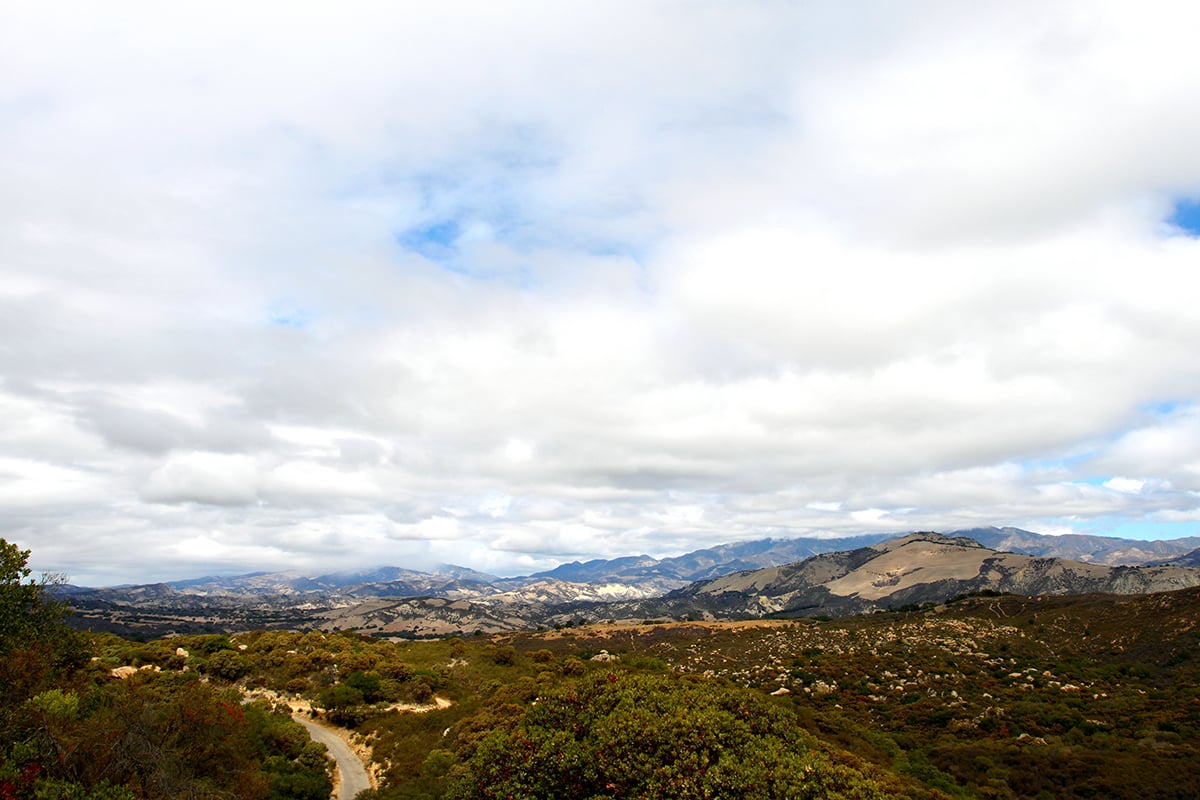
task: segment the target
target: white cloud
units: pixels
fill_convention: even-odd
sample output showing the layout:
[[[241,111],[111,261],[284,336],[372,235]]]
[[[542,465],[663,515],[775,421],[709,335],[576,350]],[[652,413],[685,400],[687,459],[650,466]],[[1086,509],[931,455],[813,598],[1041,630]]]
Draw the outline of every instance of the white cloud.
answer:
[[[1188,10],[1175,4],[1017,3],[989,6],[846,4],[824,8],[758,3],[683,9],[669,3],[394,6],[368,2],[321,6],[123,3],[105,9],[17,2],[6,9],[0,44],[0,437],[9,481],[0,490],[0,527],[67,572],[135,578],[131,550],[178,577],[192,565],[229,570],[442,557],[503,570],[551,566],[554,559],[675,552],[731,539],[1012,523],[1045,528],[1146,515],[1195,534],[1193,491],[1200,490],[1198,261],[1200,241],[1164,224],[1177,197],[1200,197],[1200,90]]]
[[[380,498],[383,492],[371,474],[363,471],[340,470],[334,467],[298,460],[277,465],[262,477],[262,491],[265,498],[281,497],[287,502],[304,504],[318,502],[323,498],[331,496],[347,498]]]
[[[441,541],[454,540],[462,537],[463,531],[459,521],[449,516],[442,515],[428,518],[410,526],[397,526],[393,535],[397,538],[410,538]]]
[[[883,509],[871,508],[869,509],[863,509],[851,512],[849,516],[856,522],[868,525],[872,525],[879,522],[889,515],[889,511]]]
[[[227,506],[248,505],[257,499],[259,478],[257,465],[254,459],[247,456],[197,452],[174,455],[149,475],[141,491],[142,498],[150,502],[167,503],[198,503]]]
[[[1123,477],[1113,477],[1104,483],[1105,487],[1120,492],[1134,494],[1140,493],[1145,485],[1145,481],[1141,480]]]
[[[66,510],[86,509],[90,505],[103,502],[103,484],[84,470],[68,468],[26,459],[0,458],[0,509],[7,513],[36,511],[43,514],[46,508],[58,506]]]

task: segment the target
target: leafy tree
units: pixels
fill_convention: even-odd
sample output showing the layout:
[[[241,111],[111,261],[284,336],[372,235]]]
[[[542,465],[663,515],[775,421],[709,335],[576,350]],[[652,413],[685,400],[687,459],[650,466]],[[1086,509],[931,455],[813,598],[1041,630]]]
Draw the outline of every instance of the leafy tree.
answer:
[[[50,641],[63,632],[63,619],[68,609],[65,604],[48,597],[48,589],[56,583],[52,578],[37,582],[30,577],[32,571],[27,565],[30,553],[0,537],[0,656],[35,643]]]
[[[382,698],[381,688],[382,684],[379,675],[372,672],[356,672],[349,675],[343,683],[347,686],[360,692],[362,697],[362,702],[371,703],[376,702]]]
[[[319,703],[322,708],[333,711],[342,711],[360,705],[364,702],[364,697],[361,691],[351,686],[344,684],[339,684],[320,692]]]
[[[87,663],[89,656],[82,636],[68,628],[64,621],[68,607],[48,595],[54,581],[34,581],[27,563],[30,553],[0,538],[0,742],[13,737],[11,726],[23,716],[22,704],[35,694],[53,687],[55,682]]]
[[[229,681],[236,681],[248,674],[252,668],[250,662],[240,653],[230,650],[219,650],[208,659],[203,668],[204,673]]]
[[[509,724],[499,726],[472,747],[446,797],[456,800],[481,800],[506,797],[549,798],[569,797],[602,800],[615,797],[773,800],[777,798],[883,798],[880,788],[856,770],[832,763],[806,734],[800,733],[793,717],[758,694],[706,684],[687,683],[671,676],[623,673],[596,673],[537,699]]]
[[[412,699],[415,703],[422,704],[430,702],[434,696],[434,689],[429,680],[426,676],[418,676],[409,682],[409,692]]]
[[[488,651],[488,655],[494,664],[502,666],[510,666],[516,663],[517,655],[515,648],[507,645],[496,647],[489,647]]]

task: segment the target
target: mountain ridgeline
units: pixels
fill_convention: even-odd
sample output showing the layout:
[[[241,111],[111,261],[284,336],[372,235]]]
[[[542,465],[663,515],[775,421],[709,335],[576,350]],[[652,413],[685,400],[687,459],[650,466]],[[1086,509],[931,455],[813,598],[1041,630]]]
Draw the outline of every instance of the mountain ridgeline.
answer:
[[[209,632],[254,628],[319,628],[407,638],[510,631],[599,620],[683,619],[730,620],[778,617],[843,616],[944,601],[969,592],[994,592],[1027,595],[1100,593],[1143,594],[1200,586],[1200,567],[1195,566],[1197,539],[1149,542],[1086,536],[1045,536],[1012,528],[987,528],[944,534],[925,532],[898,537],[874,536],[839,539],[764,540],[725,545],[666,559],[641,556],[567,564],[544,573],[504,579],[460,567],[446,567],[433,574],[393,567],[312,577],[291,573],[264,573],[105,589],[70,589],[78,625],[123,633]]]
[[[1200,570],[1182,566],[1113,566],[995,551],[966,536],[949,537],[934,533],[921,533],[846,552],[823,554],[798,563],[731,574],[708,581],[699,582],[664,596],[655,610],[666,616],[693,616],[708,619],[725,619],[779,616],[842,616],[945,601],[961,594],[987,592],[1026,595],[1105,593],[1110,594],[1144,594],[1200,586]]]

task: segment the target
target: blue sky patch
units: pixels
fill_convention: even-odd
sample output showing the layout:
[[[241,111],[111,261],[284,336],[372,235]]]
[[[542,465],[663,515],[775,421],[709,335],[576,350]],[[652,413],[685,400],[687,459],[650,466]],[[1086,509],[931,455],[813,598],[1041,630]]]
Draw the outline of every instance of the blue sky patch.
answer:
[[[1022,460],[1016,463],[1023,472],[1041,472],[1061,470],[1076,471],[1088,460],[1095,457],[1097,453],[1092,449],[1060,457]]]
[[[460,226],[456,220],[444,220],[439,222],[407,229],[396,236],[396,241],[403,247],[432,260],[445,260],[453,255],[457,241],[462,233]]]
[[[1149,404],[1144,408],[1151,414],[1164,417],[1173,415],[1185,409],[1191,404],[1185,401],[1173,400],[1167,400]]]
[[[1139,540],[1163,540],[1200,535],[1200,524],[1185,522],[1162,522],[1145,519],[1115,519],[1102,517],[1089,521],[1086,526],[1093,535],[1111,536]]]
[[[269,321],[273,325],[290,328],[298,330],[304,330],[308,328],[312,320],[312,316],[308,311],[292,309],[294,310],[272,312],[269,317]]]
[[[1176,202],[1172,214],[1169,219],[1170,223],[1192,236],[1200,236],[1200,200],[1184,199]]]

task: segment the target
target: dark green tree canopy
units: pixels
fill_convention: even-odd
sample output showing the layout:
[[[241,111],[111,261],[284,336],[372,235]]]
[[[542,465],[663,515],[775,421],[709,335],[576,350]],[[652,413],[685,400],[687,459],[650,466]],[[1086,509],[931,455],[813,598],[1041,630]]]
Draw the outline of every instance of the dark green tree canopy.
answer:
[[[704,683],[689,683],[671,675],[597,672],[538,697],[524,712],[500,723],[472,747],[448,796],[454,800],[483,800],[487,798],[575,798],[597,800],[624,798],[660,798],[664,800],[763,800],[837,797],[867,800],[884,796],[874,782],[850,768],[832,763],[812,738],[799,730],[793,718],[757,693]]]
[[[52,640],[64,633],[62,622],[67,610],[66,604],[49,596],[48,589],[55,585],[53,580],[35,581],[27,564],[30,553],[0,537],[0,655],[14,649]]]
[[[28,566],[29,552],[0,537],[0,733],[14,715],[20,716],[18,705],[39,691],[51,687],[61,678],[86,663],[89,656],[82,637],[64,623],[69,607],[49,595],[54,581],[35,581]]]

